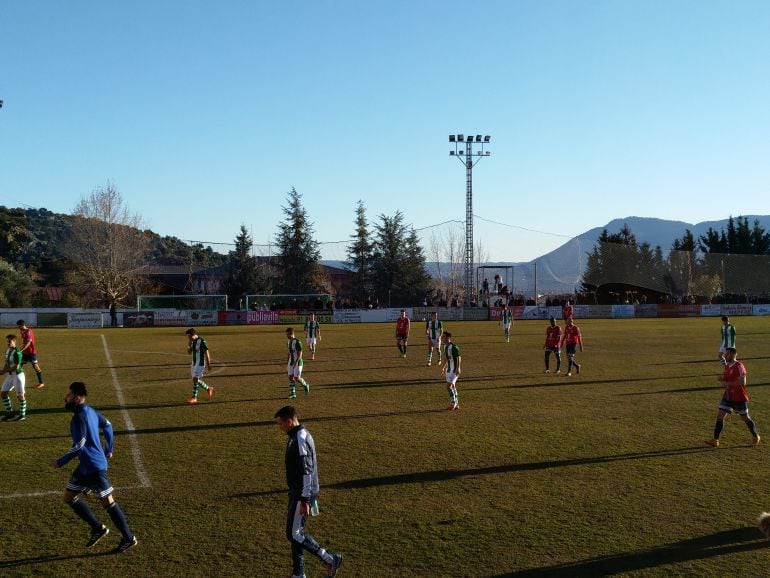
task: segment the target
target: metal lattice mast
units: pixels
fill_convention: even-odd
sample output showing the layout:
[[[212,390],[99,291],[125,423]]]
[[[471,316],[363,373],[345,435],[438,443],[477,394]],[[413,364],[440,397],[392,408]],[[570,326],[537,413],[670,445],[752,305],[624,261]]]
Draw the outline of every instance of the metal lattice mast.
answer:
[[[456,156],[466,167],[466,213],[465,226],[466,234],[464,268],[464,279],[467,301],[477,293],[474,282],[474,256],[473,223],[472,180],[472,172],[473,168],[483,156],[490,156],[490,152],[484,150],[484,145],[489,143],[491,137],[478,135],[474,139],[473,135],[469,135],[466,139],[462,133],[457,135],[449,135],[449,141],[455,144],[455,150],[450,150],[450,156]],[[473,147],[474,142],[480,145],[481,149],[474,154]],[[463,151],[459,143],[465,143],[465,150]],[[477,157],[475,162],[473,156]]]

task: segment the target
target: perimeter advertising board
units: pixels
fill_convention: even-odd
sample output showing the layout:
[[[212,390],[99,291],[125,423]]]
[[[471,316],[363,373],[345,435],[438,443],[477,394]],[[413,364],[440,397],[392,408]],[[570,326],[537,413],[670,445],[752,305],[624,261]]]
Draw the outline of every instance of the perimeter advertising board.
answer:
[[[87,312],[83,313],[67,313],[67,327],[71,329],[82,328],[103,328],[102,316],[101,312]]]

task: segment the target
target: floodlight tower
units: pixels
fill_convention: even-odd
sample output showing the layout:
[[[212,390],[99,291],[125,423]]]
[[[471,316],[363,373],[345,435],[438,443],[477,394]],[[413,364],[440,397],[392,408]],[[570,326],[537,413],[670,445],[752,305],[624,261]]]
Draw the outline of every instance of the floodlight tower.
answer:
[[[451,134],[448,141],[455,144],[455,150],[450,150],[449,154],[456,157],[466,167],[466,218],[465,223],[466,233],[464,274],[466,293],[468,297],[475,296],[475,291],[473,270],[474,262],[472,190],[472,169],[483,157],[490,156],[490,151],[484,149],[485,144],[489,144],[491,137],[488,135],[484,136],[482,141],[482,135],[475,135],[475,141],[473,134],[466,137],[462,134]],[[480,146],[480,150],[473,151],[474,142]],[[465,151],[461,150],[464,143]]]

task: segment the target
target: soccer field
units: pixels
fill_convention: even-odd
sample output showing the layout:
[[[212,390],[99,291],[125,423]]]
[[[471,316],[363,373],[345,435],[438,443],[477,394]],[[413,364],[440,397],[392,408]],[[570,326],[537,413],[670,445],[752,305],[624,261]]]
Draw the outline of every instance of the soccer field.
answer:
[[[508,344],[494,322],[446,322],[463,354],[463,373],[458,383],[460,411],[446,412],[449,398],[436,363],[427,368],[424,323],[413,319],[409,355],[400,359],[394,340],[394,324],[324,325],[316,361],[306,360],[303,376],[312,384],[311,394],[294,400],[302,419],[315,437],[319,462],[321,516],[309,520],[307,530],[325,546],[346,556],[339,577],[568,576],[767,576],[770,553],[754,522],[759,512],[770,509],[768,450],[765,442],[753,448],[750,433],[739,417],[727,417],[720,449],[707,447],[722,390],[716,382],[720,320],[710,319],[577,320],[585,342],[581,375],[543,374],[543,346],[547,321],[516,321]],[[34,390],[34,374],[27,365],[28,420],[0,423],[3,443],[0,472],[0,570],[8,576],[237,576],[282,577],[290,574],[290,546],[284,535],[286,498],[283,458],[285,439],[271,417],[287,401],[285,326],[199,328],[212,353],[212,371],[205,381],[215,387],[214,399],[189,406],[190,380],[184,328],[73,330],[39,328],[35,333],[47,387]],[[110,552],[120,537],[93,496],[86,499],[112,532],[91,551],[83,547],[90,530],[61,500],[73,463],[56,470],[49,463],[70,448],[69,414],[62,405],[67,385],[77,379],[89,384],[89,403],[110,418],[118,435],[109,476],[140,546],[118,556]],[[770,444],[770,327],[765,317],[735,317],[739,358],[747,365],[752,416]],[[306,555],[307,578],[324,576],[319,560]]]

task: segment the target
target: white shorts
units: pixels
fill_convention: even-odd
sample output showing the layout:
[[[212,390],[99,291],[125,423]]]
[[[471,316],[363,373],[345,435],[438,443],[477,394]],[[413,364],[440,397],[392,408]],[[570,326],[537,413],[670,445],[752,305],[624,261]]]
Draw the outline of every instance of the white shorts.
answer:
[[[7,375],[2,386],[2,392],[9,392],[15,389],[17,397],[23,397],[25,394],[25,374],[21,373],[17,374],[13,373]]]
[[[450,373],[446,373],[446,380],[447,384],[454,385],[455,385],[458,379],[458,374],[451,372]]]
[[[303,365],[299,365],[295,366],[291,363],[287,363],[287,372],[289,377],[299,378],[302,373]]]
[[[315,346],[317,342],[317,338],[307,338],[306,340],[307,344],[311,346]]]
[[[509,322],[502,324],[504,329],[507,330],[509,330],[512,324]]]
[[[440,349],[441,344],[441,340],[440,338],[436,339],[431,339],[433,338],[428,337],[429,347],[433,348],[437,348]]]
[[[201,365],[195,365],[191,366],[191,375],[193,378],[197,378],[199,379],[203,377],[204,373],[205,366]]]
[[[719,351],[722,354],[726,352],[726,346],[722,345],[721,344]]]

